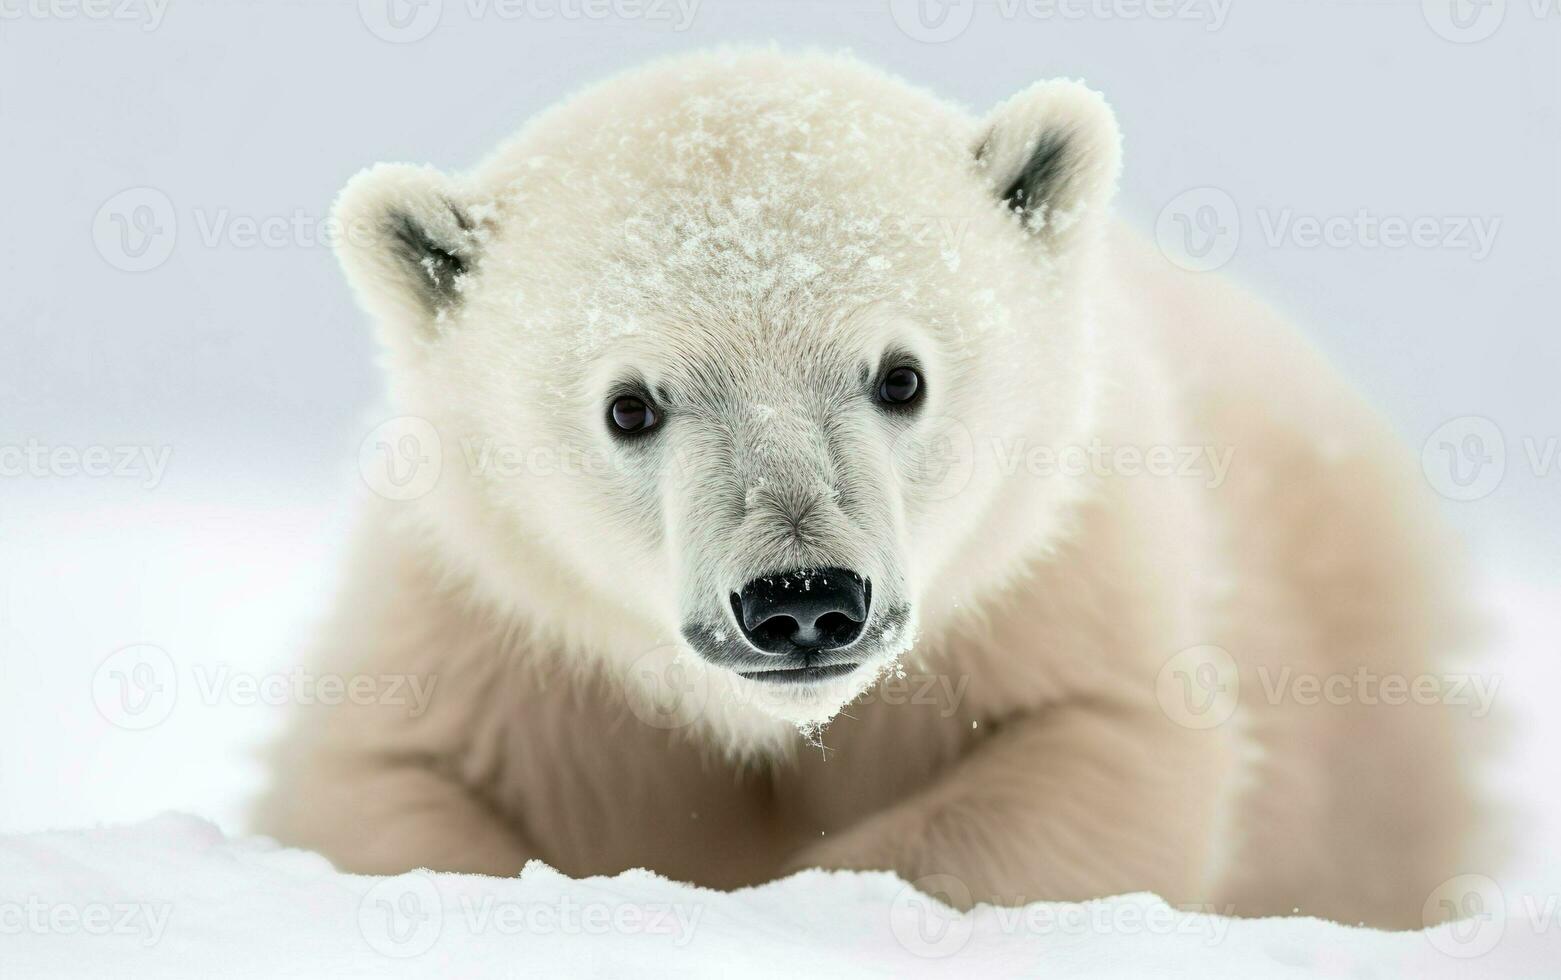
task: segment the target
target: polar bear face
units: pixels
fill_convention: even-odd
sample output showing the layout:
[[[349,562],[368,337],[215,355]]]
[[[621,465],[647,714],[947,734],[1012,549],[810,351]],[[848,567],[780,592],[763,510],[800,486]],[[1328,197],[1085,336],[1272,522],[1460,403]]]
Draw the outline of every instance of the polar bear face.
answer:
[[[611,81],[542,116],[471,175],[454,178],[425,167],[379,166],[355,177],[338,202],[343,264],[363,303],[378,318],[393,392],[402,413],[427,419],[439,433],[446,463],[438,487],[415,503],[450,561],[581,658],[637,661],[659,648],[726,694],[725,714],[815,725],[830,718],[911,647],[917,633],[976,603],[1041,546],[1080,487],[1005,473],[1004,459],[1027,444],[1078,444],[1090,427],[1096,374],[1088,297],[1092,244],[1117,173],[1117,131],[1103,102],[1076,83],[1041,83],[978,120],[849,60],[761,53],[687,58]]]

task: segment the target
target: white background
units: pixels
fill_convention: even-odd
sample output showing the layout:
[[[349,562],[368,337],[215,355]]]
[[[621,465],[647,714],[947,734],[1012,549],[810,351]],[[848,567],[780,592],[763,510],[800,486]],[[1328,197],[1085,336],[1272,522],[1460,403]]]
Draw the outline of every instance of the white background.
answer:
[[[251,750],[282,720],[284,707],[239,703],[226,685],[236,675],[283,675],[298,666],[313,623],[329,605],[339,551],[358,495],[357,446],[381,416],[371,337],[318,233],[332,195],[357,168],[384,159],[467,167],[532,114],[585,83],[649,58],[727,40],[843,47],[979,112],[1041,76],[1081,76],[1110,97],[1127,138],[1121,212],[1146,230],[1189,188],[1218,188],[1231,274],[1285,309],[1380,406],[1415,452],[1447,421],[1480,415],[1496,426],[1502,481],[1478,500],[1445,504],[1468,544],[1494,628],[1488,670],[1500,677],[1499,712],[1516,727],[1512,752],[1491,764],[1492,780],[1520,806],[1518,879],[1559,878],[1534,862],[1556,851],[1545,791],[1561,782],[1554,744],[1537,728],[1560,689],[1561,460],[1544,454],[1561,432],[1558,229],[1561,225],[1561,2],[1330,2],[1136,3],[1131,0],[1039,5],[906,3],[703,0],[683,30],[679,8],[622,0],[606,18],[575,0],[534,0],[509,19],[476,0],[403,8],[411,25],[397,42],[383,2],[115,2],[106,18],[48,0],[0,0],[0,446],[138,446],[171,453],[163,477],[0,476],[0,832],[139,818],[166,808],[192,809],[241,830],[243,803],[261,778]],[[160,646],[177,663],[182,685],[165,721],[145,732],[110,725],[93,694],[99,667],[113,651],[138,642]],[[1464,244],[1383,248],[1359,238],[1321,247],[1268,233],[1281,220],[1358,215],[1376,222],[1429,218],[1450,234],[1467,218],[1496,229],[1488,254]],[[270,222],[270,242],[247,240],[246,222]]]

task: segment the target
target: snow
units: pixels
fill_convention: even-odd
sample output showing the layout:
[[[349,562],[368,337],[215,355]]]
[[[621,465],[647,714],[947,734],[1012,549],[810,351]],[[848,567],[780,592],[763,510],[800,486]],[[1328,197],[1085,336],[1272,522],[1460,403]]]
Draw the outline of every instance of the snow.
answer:
[[[535,861],[516,879],[418,872],[391,878],[337,874],[323,858],[257,838],[229,840],[211,822],[172,813],[132,826],[0,837],[0,971],[8,978],[94,976],[147,977],[273,976],[372,977],[652,976],[703,977],[965,976],[1198,977],[1535,977],[1561,965],[1561,930],[1521,918],[1487,918],[1419,933],[1383,933],[1304,918],[1243,920],[1173,909],[1152,895],[1133,895],[1084,904],[1038,903],[1019,909],[984,908],[959,916],[887,873],[807,872],[756,888],[724,893],[682,885],[643,871],[575,881]]]

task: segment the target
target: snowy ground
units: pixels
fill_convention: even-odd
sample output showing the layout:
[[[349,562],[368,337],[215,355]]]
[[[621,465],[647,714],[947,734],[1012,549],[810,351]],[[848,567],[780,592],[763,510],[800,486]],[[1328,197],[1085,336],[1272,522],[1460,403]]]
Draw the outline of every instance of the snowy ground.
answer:
[[[14,837],[0,841],[0,959],[7,977],[409,976],[794,977],[1032,976],[1262,978],[1279,977],[1538,977],[1552,974],[1561,960],[1561,930],[1542,931],[1526,920],[1485,917],[1420,933],[1381,933],[1304,918],[1243,920],[1177,912],[1149,894],[1076,905],[1044,904],[955,915],[888,874],[805,873],[758,888],[723,894],[671,882],[643,872],[575,881],[535,863],[518,879],[416,873],[388,879],[336,874],[322,858],[255,840],[227,841],[213,825],[190,817],[167,816],[135,827]]]
[[[0,841],[0,976],[253,974],[479,976],[541,971],[615,975],[980,974],[1264,976],[1561,976],[1561,862],[1554,692],[1561,688],[1561,590],[1529,580],[1491,588],[1487,607],[1498,637],[1488,669],[1501,681],[1495,708],[1515,729],[1512,752],[1490,766],[1494,786],[1515,809],[1516,855],[1505,868],[1471,868],[1441,896],[1474,917],[1466,924],[1422,934],[1383,935],[1304,919],[1259,922],[1175,913],[1143,895],[1084,906],[1035,906],[953,919],[890,875],[805,876],[729,896],[637,875],[572,883],[539,866],[517,881],[439,876],[384,880],[336,875],[318,858],[242,839],[244,806],[263,778],[253,750],[281,725],[290,708],[287,679],[300,669],[311,622],[326,608],[352,508],[352,472],[311,487],[267,481],[183,482],[175,466],[153,495],[121,481],[11,483],[0,511],[0,734]],[[111,677],[115,651],[143,643],[166,651],[170,674],[139,687]],[[106,824],[124,828],[24,836],[28,832]],[[131,689],[145,710],[127,715],[122,700]],[[156,816],[169,810],[204,818]]]

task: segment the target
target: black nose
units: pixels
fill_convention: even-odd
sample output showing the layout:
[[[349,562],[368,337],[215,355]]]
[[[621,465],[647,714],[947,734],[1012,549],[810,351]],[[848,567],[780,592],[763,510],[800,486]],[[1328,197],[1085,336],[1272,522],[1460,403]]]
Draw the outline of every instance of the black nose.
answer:
[[[871,597],[871,584],[860,575],[840,567],[797,570],[758,578],[746,584],[731,600],[738,622],[748,640],[765,653],[781,655],[805,651],[825,651],[847,646],[859,636],[866,620]]]

